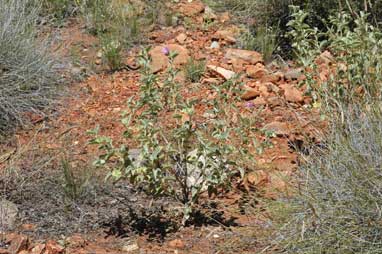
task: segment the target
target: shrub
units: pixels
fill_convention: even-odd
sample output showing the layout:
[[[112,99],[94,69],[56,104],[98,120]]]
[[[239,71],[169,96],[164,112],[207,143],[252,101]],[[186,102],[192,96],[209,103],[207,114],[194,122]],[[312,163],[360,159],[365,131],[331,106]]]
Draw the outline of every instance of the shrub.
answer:
[[[221,87],[217,87],[218,98],[209,102],[209,106],[212,110],[207,114],[215,116],[207,122],[196,115],[196,109],[206,102],[196,99],[188,99],[182,93],[181,86],[174,79],[179,71],[170,66],[167,77],[159,82],[158,77],[150,72],[148,53],[142,53],[141,64],[143,71],[139,97],[131,99],[125,117],[122,121],[126,128],[125,136],[127,140],[124,145],[117,147],[109,137],[98,136],[90,142],[99,145],[103,153],[95,163],[99,166],[111,167],[110,175],[116,179],[123,177],[129,180],[131,184],[140,188],[155,197],[162,196],[169,196],[183,204],[183,223],[186,223],[203,193],[218,195],[219,189],[224,191],[231,185],[232,177],[239,174],[243,175],[246,168],[254,163],[244,162],[246,151],[239,149],[245,147],[251,141],[246,132],[251,130],[252,122],[248,120],[248,129],[231,127],[233,122],[232,115],[228,115],[229,109],[236,105],[231,101],[238,89],[236,83],[229,82]],[[163,54],[168,54],[171,61],[177,54],[165,49]],[[236,117],[236,122],[244,121],[244,117]],[[239,139],[244,135],[248,140]]]
[[[111,1],[105,0],[82,0],[79,5],[79,9],[85,21],[86,26],[89,31],[94,34],[105,33],[108,28],[112,19],[112,14]]]
[[[382,2],[378,0],[365,1],[353,0],[325,0],[321,1],[309,0],[254,0],[250,1],[244,0],[216,0],[214,5],[218,8],[232,10],[237,18],[244,23],[250,24],[249,28],[255,37],[259,30],[267,29],[271,28],[279,30],[278,39],[279,50],[275,51],[283,56],[291,57],[290,52],[290,41],[286,35],[289,29],[287,24],[291,19],[291,14],[289,7],[291,5],[299,6],[303,10],[312,14],[308,17],[307,22],[311,27],[316,27],[321,31],[326,31],[326,26],[325,21],[332,15],[344,11],[349,11],[354,19],[355,19],[360,11],[371,13],[368,19],[374,26],[379,25],[382,20]]]
[[[61,161],[62,179],[62,189],[64,196],[66,200],[69,204],[76,201],[82,197],[85,193],[90,181],[93,176],[91,171],[88,169],[84,169],[80,172],[76,172],[68,158],[64,156]]]
[[[55,61],[49,53],[50,44],[45,40],[41,41],[35,29],[38,19],[39,8],[35,8],[32,1],[25,0],[21,1],[15,0],[0,0],[0,101],[0,130],[4,131],[16,125],[26,124],[28,121],[26,117],[27,112],[39,114],[44,114],[42,111],[52,104],[54,96],[58,93],[57,81],[58,82],[57,74],[53,67]]]
[[[280,240],[283,244],[284,253],[381,253],[382,249],[381,237],[382,233],[381,214],[382,196],[381,159],[380,155],[382,151],[382,116],[379,109],[374,111],[366,111],[359,107],[355,106],[346,108],[344,112],[343,119],[338,121],[333,125],[331,135],[326,141],[328,147],[316,151],[301,168],[301,186],[298,194],[287,205],[292,212],[288,217],[288,222],[281,230]],[[375,106],[380,108],[380,104]]]
[[[73,0],[42,0],[41,2],[42,10],[42,14],[45,15],[50,16],[54,19],[61,21],[68,17],[72,16],[77,13],[78,9],[78,5],[79,1]]]
[[[341,104],[364,103],[381,99],[381,91],[382,77],[379,70],[382,68],[381,48],[382,44],[382,34],[380,30],[372,25],[367,21],[368,15],[361,12],[358,18],[354,21],[349,14],[343,13],[331,17],[327,33],[322,33],[305,23],[308,14],[297,8],[294,8],[293,20],[289,24],[292,29],[289,35],[296,40],[292,45],[298,62],[306,68],[306,73],[307,79],[305,82],[312,93],[314,98],[324,102],[328,109],[332,107],[338,108]],[[336,64],[330,67],[332,72],[328,79],[320,81],[314,78],[319,76],[320,69],[316,60],[319,55],[323,50],[329,50],[333,56],[331,61]],[[354,27],[349,24],[354,22]]]
[[[122,47],[121,43],[116,39],[114,39],[108,36],[104,36],[101,40],[102,54],[108,65],[111,71],[115,71],[119,70],[122,66],[122,54],[121,56]]]
[[[381,75],[379,71],[381,64],[380,45],[382,41],[380,30],[372,26],[368,21],[368,16],[362,13],[354,22],[353,28],[349,25],[352,20],[348,14],[340,14],[330,19],[330,25],[327,33],[323,34],[325,40],[319,41],[321,34],[315,29],[304,23],[307,17],[306,13],[294,7],[293,19],[289,24],[293,29],[291,33],[296,40],[294,44],[299,61],[307,68],[307,82],[317,96],[318,102],[322,103],[323,112],[331,114],[331,127],[323,145],[312,150],[311,156],[305,157],[299,172],[299,187],[296,194],[282,203],[282,213],[276,213],[276,217],[281,215],[284,223],[277,234],[281,253],[381,253],[382,249],[381,201],[382,181],[381,175],[382,129],[382,119],[380,99],[381,95]],[[330,49],[334,58],[331,77],[326,81],[317,80],[318,68],[315,60],[321,49]]]
[[[191,82],[199,82],[203,75],[205,71],[206,67],[206,63],[203,61],[197,61],[193,59],[189,59],[185,67],[185,71],[186,79]]]
[[[267,63],[271,61],[274,53],[278,50],[278,42],[277,38],[279,34],[277,27],[272,27],[262,26],[255,30],[257,31],[252,31],[248,30],[241,35],[239,41],[239,47],[249,50],[255,50],[262,53],[264,59]]]

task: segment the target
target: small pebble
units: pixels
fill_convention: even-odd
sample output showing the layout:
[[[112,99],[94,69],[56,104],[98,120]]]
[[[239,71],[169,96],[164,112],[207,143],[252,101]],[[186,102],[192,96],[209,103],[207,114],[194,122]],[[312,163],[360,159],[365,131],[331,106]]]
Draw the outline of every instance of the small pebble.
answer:
[[[210,48],[212,49],[216,49],[220,48],[220,46],[218,42],[217,41],[213,41],[211,44]]]

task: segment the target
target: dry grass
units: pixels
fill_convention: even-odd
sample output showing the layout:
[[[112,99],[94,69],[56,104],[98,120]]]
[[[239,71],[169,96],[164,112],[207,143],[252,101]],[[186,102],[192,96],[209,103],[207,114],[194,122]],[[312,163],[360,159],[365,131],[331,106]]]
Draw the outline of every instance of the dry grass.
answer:
[[[48,52],[49,44],[46,40],[42,41],[38,39],[37,32],[35,28],[39,18],[39,9],[32,6],[32,1],[0,0],[0,109],[0,131],[4,131],[17,125],[24,125],[28,123],[28,119],[25,117],[27,113],[31,113],[39,115],[44,115],[44,111],[54,103],[54,99],[59,90],[57,85],[58,81],[58,76],[54,69],[55,61]]]

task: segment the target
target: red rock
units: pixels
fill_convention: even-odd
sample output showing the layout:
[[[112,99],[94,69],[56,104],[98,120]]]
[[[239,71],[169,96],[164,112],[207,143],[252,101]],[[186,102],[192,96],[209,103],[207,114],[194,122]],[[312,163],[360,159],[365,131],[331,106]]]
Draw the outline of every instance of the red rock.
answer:
[[[330,73],[330,69],[328,68],[326,68],[322,66],[320,66],[319,76],[321,81],[321,82],[325,82],[329,79]]]
[[[279,94],[281,90],[280,88],[271,82],[266,82],[265,84],[269,85],[267,86],[270,87],[271,91],[277,94]]]
[[[233,67],[233,70],[238,73],[243,72],[245,71],[245,67],[246,63],[244,60],[240,59],[233,59],[232,58],[231,63]]]
[[[257,81],[249,80],[246,84],[246,86],[251,87],[253,88],[258,87],[261,85],[261,82]]]
[[[191,2],[187,2],[180,4],[179,8],[179,12],[186,16],[194,16],[201,13],[205,10],[205,6],[202,1],[198,0],[194,0]]]
[[[21,226],[22,230],[29,231],[34,231],[36,229],[36,225],[30,224],[24,224]]]
[[[72,248],[76,248],[83,247],[87,244],[86,240],[80,235],[78,234],[76,234],[72,236],[67,239],[67,243],[68,242],[70,247]]]
[[[63,253],[64,249],[62,246],[61,246],[56,242],[52,240],[48,240],[50,241],[47,241],[46,245],[46,249],[44,254],[59,254]]]
[[[8,250],[0,248],[0,254],[11,254]]]
[[[189,51],[185,47],[175,44],[171,44],[167,45],[167,47],[170,51],[171,52],[175,52],[178,54],[174,60],[174,65],[177,66],[182,65],[187,63],[190,58]]]
[[[256,98],[252,101],[255,106],[262,106],[267,104],[267,103],[263,97],[258,97]]]
[[[234,77],[236,73],[232,71],[226,69],[213,65],[207,65],[207,68],[212,71],[218,74],[225,79],[228,80]]]
[[[235,35],[232,31],[226,30],[218,30],[213,36],[214,39],[218,39],[226,41],[229,43],[235,44],[237,41],[235,37]]]
[[[180,44],[182,44],[186,41],[187,37],[187,35],[183,33],[179,34],[176,38],[176,39]]]
[[[217,85],[222,83],[222,80],[219,78],[202,78],[201,83],[204,84],[212,84]]]
[[[286,100],[290,102],[297,103],[303,102],[304,100],[303,92],[302,92],[295,87],[295,86],[288,84],[284,84],[279,86],[284,90],[284,95]]]
[[[265,130],[274,132],[277,136],[286,136],[290,134],[290,130],[288,124],[286,123],[276,121],[269,123],[265,125],[264,125],[263,129]]]
[[[184,249],[185,248],[185,244],[182,240],[178,239],[174,239],[176,240],[173,240],[169,242],[169,246],[172,248],[180,249]]]
[[[150,50],[149,54],[151,58],[151,60],[150,67],[152,72],[155,73],[162,71],[166,69],[168,65],[168,57],[164,55],[163,50],[164,47],[162,47],[158,46]]]
[[[259,63],[255,65],[251,65],[247,67],[246,72],[248,77],[256,79],[262,79],[267,73],[267,72],[264,65],[260,63]]]
[[[228,49],[224,57],[230,60],[237,59],[241,59],[247,62],[247,63],[255,65],[255,64],[264,62],[263,61],[263,58],[261,54],[255,51],[244,50],[238,49]]]
[[[281,157],[283,158],[276,159],[271,163],[278,169],[276,170],[283,171],[292,171],[296,169],[297,165],[293,159],[291,158],[287,158]]]
[[[261,95],[260,94],[260,93],[258,89],[249,87],[248,86],[244,86],[244,91],[242,95],[241,94],[241,99],[246,100],[250,100],[255,98]]]
[[[184,71],[179,71],[176,75],[174,79],[174,81],[182,84],[183,83],[186,81],[186,76]]]
[[[273,106],[276,107],[274,106],[278,106],[283,105],[283,101],[281,100],[279,96],[273,96],[268,98],[267,99],[268,103]]]
[[[300,68],[296,68],[298,69],[290,69],[285,72],[284,71],[284,76],[286,80],[299,80],[302,75],[303,77],[303,70]]]
[[[229,12],[223,12],[225,13],[221,13],[219,18],[222,24],[223,23],[224,23],[231,20],[231,17]]]
[[[314,100],[310,97],[304,97],[304,104],[306,104],[307,105],[312,103],[313,101]]]
[[[16,254],[24,250],[26,250],[28,249],[29,241],[27,236],[23,235],[16,235],[12,240],[9,248],[9,252],[12,254]]]
[[[269,182],[269,177],[267,173],[262,170],[258,170],[258,171],[248,173],[247,178],[248,183],[249,183],[256,186],[263,185],[268,182]]]
[[[179,45],[175,44],[168,44],[170,45],[158,46],[157,46],[150,50],[149,54],[152,60],[150,64],[151,72],[156,73],[164,70],[168,67],[169,63],[169,58],[167,57],[169,56],[164,53],[164,49],[166,48],[171,52],[175,52],[178,54],[175,58],[173,63],[175,67],[179,67],[187,63],[190,58],[189,53],[189,51],[185,48]]]
[[[13,240],[19,236],[18,234],[14,233],[8,233],[10,234],[6,234],[5,237],[5,243],[10,244]]]
[[[277,72],[273,73],[263,76],[261,79],[262,82],[268,82],[277,83],[284,78],[284,74],[280,72]]]
[[[335,62],[335,58],[333,56],[330,52],[326,50],[326,51],[323,52],[316,58],[315,63],[318,65],[324,64],[328,66]]]
[[[167,40],[167,36],[168,36],[164,31],[160,30],[161,31],[155,31],[149,34],[149,38],[153,40],[158,43],[162,43]]]
[[[31,254],[43,254],[45,249],[45,244],[39,244],[35,246],[34,246],[31,251]]]
[[[258,86],[259,91],[261,96],[265,98],[269,97],[272,94],[270,94],[272,91],[272,86],[268,83],[263,83]]]

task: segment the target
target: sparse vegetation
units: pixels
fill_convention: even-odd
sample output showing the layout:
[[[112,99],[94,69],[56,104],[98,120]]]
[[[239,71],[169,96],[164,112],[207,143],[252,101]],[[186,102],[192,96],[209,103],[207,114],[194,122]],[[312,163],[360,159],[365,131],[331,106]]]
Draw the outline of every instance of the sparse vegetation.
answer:
[[[185,67],[185,71],[186,79],[191,82],[199,82],[206,69],[206,65],[204,61],[197,61],[194,59],[189,59],[189,60],[186,66]]]
[[[312,155],[308,157],[301,169],[301,185],[298,192],[283,209],[285,226],[280,229],[278,240],[283,244],[284,253],[381,253],[382,247],[379,238],[382,231],[380,223],[381,189],[380,154],[382,147],[380,138],[382,129],[381,123],[380,105],[372,105],[375,107],[370,111],[366,111],[360,107],[356,106],[344,108],[343,119],[336,119],[324,149],[316,149]],[[287,208],[290,212],[285,216]]]
[[[88,31],[93,34],[103,37],[108,36],[118,39],[124,48],[132,46],[145,40],[143,33],[150,30],[157,22],[161,22],[161,17],[158,13],[159,9],[165,17],[172,17],[168,9],[165,5],[163,1],[121,1],[115,0],[111,1],[105,0],[83,0],[76,3],[84,20]],[[171,20],[166,22],[167,18],[163,23],[171,23]]]
[[[106,236],[115,235],[120,244],[108,252],[180,249],[186,253],[294,253],[309,254],[342,253],[382,253],[381,198],[382,100],[382,2],[378,0],[307,0],[197,0],[191,1],[110,0],[0,0],[0,134],[14,134],[0,137],[0,196],[18,210],[17,230],[37,238],[56,237],[67,253],[88,252],[94,243],[82,241],[72,250],[72,240],[61,237],[77,232],[86,233],[102,230]],[[90,75],[70,88],[70,96],[60,97],[65,79],[74,82],[73,75]],[[11,253],[5,241],[0,243],[0,252]],[[200,240],[200,246],[187,243]],[[2,240],[10,238],[2,232]]]
[[[235,12],[235,18],[250,25],[248,28],[255,38],[265,30],[278,31],[277,42],[278,47],[275,53],[290,58],[291,41],[286,35],[288,32],[288,23],[291,19],[290,5],[298,6],[310,14],[305,21],[312,27],[317,27],[319,31],[325,32],[327,27],[325,22],[330,16],[346,10],[353,18],[357,17],[360,11],[371,14],[368,17],[368,21],[375,26],[379,26],[381,19],[382,2],[377,0],[368,1],[348,0],[332,0],[316,1],[312,0],[307,1],[299,0],[254,0],[250,1],[242,0],[218,0],[213,1],[215,8],[229,10]]]
[[[38,5],[41,5],[43,15],[49,18],[53,18],[53,20],[60,22],[64,20],[66,18],[75,15],[78,11],[78,5],[80,2],[80,0],[42,0],[41,3],[37,2]]]
[[[111,38],[108,36],[104,36],[101,40],[102,55],[103,57],[112,72],[113,71],[120,70],[122,66],[122,46],[118,39]]]
[[[241,35],[239,42],[239,47],[249,50],[254,50],[262,53],[263,56],[266,63],[272,62],[274,53],[278,50],[278,43],[279,43],[277,39],[279,35],[279,32],[276,26],[274,27],[261,26],[254,31],[248,30]]]
[[[76,171],[70,163],[69,159],[65,157],[61,159],[61,165],[63,178],[62,185],[63,191],[65,197],[69,203],[76,201],[82,197],[86,191],[87,186],[89,182],[93,176],[90,170],[83,169]]]

